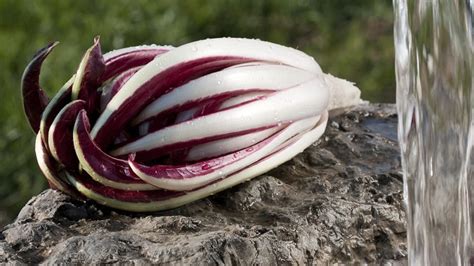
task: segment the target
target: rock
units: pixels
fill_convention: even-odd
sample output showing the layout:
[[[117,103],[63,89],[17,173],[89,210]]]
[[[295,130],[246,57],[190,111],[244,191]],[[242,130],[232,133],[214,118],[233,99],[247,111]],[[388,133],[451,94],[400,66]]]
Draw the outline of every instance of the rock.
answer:
[[[151,214],[133,214],[111,210],[89,201],[83,202],[53,190],[47,190],[30,200],[17,217],[16,221],[0,230],[0,263],[92,264],[105,263],[146,264],[223,264],[254,265],[352,263],[406,263],[406,236],[399,154],[396,138],[396,116],[394,106],[370,104],[347,109],[333,111],[325,135],[321,139],[292,160],[262,176],[223,192],[177,209]]]

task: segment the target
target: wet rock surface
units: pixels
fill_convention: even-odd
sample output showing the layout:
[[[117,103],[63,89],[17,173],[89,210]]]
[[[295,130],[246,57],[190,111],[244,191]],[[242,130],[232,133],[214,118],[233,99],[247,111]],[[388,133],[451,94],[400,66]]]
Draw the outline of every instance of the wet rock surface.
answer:
[[[85,202],[73,199],[57,191],[47,190],[34,198],[22,209],[15,222],[0,230],[0,263],[15,263],[82,264],[111,263],[140,264],[197,264],[280,265],[365,262],[372,263],[406,263],[406,241],[405,218],[402,201],[402,180],[396,134],[396,116],[394,106],[370,104],[332,112],[325,135],[318,141],[292,160],[260,177],[213,196],[174,210],[150,214],[133,214],[113,211],[89,201]]]

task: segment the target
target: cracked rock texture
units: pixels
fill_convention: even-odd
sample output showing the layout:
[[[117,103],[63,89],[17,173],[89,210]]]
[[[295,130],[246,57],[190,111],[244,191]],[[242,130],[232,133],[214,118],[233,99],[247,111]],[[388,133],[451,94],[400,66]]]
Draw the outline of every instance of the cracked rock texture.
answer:
[[[396,116],[394,106],[370,104],[332,112],[325,135],[318,141],[292,160],[260,177],[213,196],[174,210],[150,214],[135,214],[113,211],[89,201],[83,202],[53,190],[47,190],[30,200],[20,213],[15,222],[0,230],[0,263],[93,264],[101,263],[214,265],[219,264],[252,265],[284,265],[338,263],[406,263],[406,236],[399,154],[396,138]]]

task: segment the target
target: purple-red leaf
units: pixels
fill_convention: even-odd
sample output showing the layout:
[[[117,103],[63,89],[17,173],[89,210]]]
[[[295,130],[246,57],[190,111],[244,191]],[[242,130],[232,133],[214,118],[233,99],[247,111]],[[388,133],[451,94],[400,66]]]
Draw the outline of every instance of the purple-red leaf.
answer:
[[[105,71],[102,78],[104,81],[120,73],[122,73],[130,69],[147,64],[151,61],[157,56],[167,52],[169,49],[162,47],[157,47],[156,49],[144,48],[140,49],[140,48],[113,56],[109,58],[105,61],[106,66]]]
[[[48,135],[48,140],[50,151],[55,158],[69,170],[73,171],[78,169],[78,160],[74,150],[72,131],[74,126],[74,123],[79,112],[85,108],[86,104],[83,100],[75,100],[64,107],[55,118],[50,128]]]
[[[130,168],[127,161],[118,159],[110,156],[105,153],[94,143],[89,134],[89,129],[90,127],[89,120],[85,111],[81,111],[77,116],[74,128],[74,147],[82,167],[93,179],[105,185],[119,189],[126,190],[156,190],[157,188],[144,182],[138,177],[133,172]]]
[[[49,147],[48,140],[48,131],[56,116],[63,108],[67,104],[70,102],[72,89],[72,83],[75,77],[73,77],[63,86],[51,100],[46,107],[42,114],[41,119],[39,133],[46,147]]]
[[[62,191],[70,195],[77,195],[70,186],[60,178],[58,171],[58,167],[57,162],[48,154],[44,144],[41,139],[40,135],[36,135],[35,151],[38,164],[41,170],[48,181],[48,182],[52,188]]]
[[[49,101],[48,97],[44,91],[40,86],[39,82],[39,78],[42,64],[44,60],[58,43],[59,42],[52,42],[37,52],[24,71],[21,82],[23,102],[23,107],[30,125],[35,133],[39,131],[41,116]]]
[[[185,194],[184,192],[180,192],[164,190],[140,191],[131,191],[116,189],[111,187],[105,186],[100,183],[95,181],[84,173],[82,174],[75,174],[69,173],[69,179],[73,178],[72,182],[73,181],[80,183],[80,185],[106,198],[120,201],[125,202],[143,203],[156,202],[157,205],[161,204],[158,202],[165,200],[176,197],[181,196]]]
[[[140,67],[134,67],[136,68],[129,69],[126,71],[117,76],[111,83],[103,87],[107,87],[102,91],[102,93],[100,101],[100,109],[102,112],[113,97],[122,87],[136,72],[140,70]]]
[[[93,46],[87,50],[81,62],[77,71],[72,90],[72,100],[79,99],[86,101],[87,105],[87,109],[89,112],[98,111],[98,103],[100,99],[100,95],[97,89],[99,88],[102,83],[102,78],[105,68],[105,64],[100,45],[99,37],[95,37]]]

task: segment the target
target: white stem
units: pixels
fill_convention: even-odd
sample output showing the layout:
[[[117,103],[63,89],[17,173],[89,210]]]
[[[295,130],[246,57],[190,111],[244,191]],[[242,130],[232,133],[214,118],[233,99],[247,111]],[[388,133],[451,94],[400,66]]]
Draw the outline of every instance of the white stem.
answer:
[[[246,102],[264,95],[268,95],[270,92],[251,92],[253,93],[248,93],[241,95],[233,97],[227,100],[222,103],[219,109],[223,109],[237,105],[241,103]]]
[[[209,158],[216,157],[221,155],[230,153],[247,147],[255,144],[265,139],[279,131],[284,127],[282,126],[271,128],[264,130],[235,137],[218,140],[194,146],[195,147],[191,148],[186,158],[187,161],[196,161],[205,158]]]

